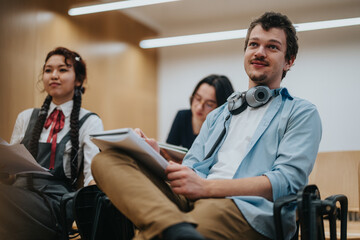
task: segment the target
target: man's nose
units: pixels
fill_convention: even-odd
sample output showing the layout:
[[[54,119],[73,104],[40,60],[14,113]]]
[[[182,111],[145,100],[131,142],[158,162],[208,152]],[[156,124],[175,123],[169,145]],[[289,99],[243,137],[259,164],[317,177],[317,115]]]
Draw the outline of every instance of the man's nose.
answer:
[[[259,58],[263,58],[266,57],[266,50],[264,46],[259,46],[259,47],[255,53],[255,56]]]

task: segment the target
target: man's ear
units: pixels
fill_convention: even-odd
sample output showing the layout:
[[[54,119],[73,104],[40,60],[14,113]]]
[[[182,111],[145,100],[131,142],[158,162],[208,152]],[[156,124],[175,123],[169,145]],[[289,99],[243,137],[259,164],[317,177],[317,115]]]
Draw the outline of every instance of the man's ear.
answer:
[[[293,55],[287,62],[284,67],[284,71],[289,71],[293,64],[294,64],[295,58]]]

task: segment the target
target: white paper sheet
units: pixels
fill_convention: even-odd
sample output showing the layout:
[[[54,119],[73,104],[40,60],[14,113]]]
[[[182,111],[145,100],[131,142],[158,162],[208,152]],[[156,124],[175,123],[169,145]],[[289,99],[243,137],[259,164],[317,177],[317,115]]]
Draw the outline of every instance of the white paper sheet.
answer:
[[[123,128],[119,129],[111,130],[93,134],[90,135],[92,141],[103,151],[107,149],[112,148],[117,149],[126,153],[133,157],[137,161],[141,162],[150,169],[154,171],[159,177],[166,178],[164,170],[169,163],[157,152],[142,138],[135,133],[131,128]]]

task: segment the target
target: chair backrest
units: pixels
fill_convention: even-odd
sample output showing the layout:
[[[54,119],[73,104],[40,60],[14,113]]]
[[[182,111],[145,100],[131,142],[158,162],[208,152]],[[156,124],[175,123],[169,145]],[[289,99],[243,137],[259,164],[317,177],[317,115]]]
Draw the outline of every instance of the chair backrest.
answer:
[[[298,192],[297,195],[290,195],[276,200],[274,204],[274,220],[276,229],[277,239],[280,240],[284,239],[284,236],[282,226],[281,212],[282,208],[290,204],[297,203],[298,221],[300,227],[302,240],[323,240],[325,239],[323,219],[328,219],[330,228],[330,240],[337,240],[336,229],[336,219],[341,219],[341,240],[345,240],[347,235],[347,197],[344,195],[333,195],[323,200],[321,200],[319,189],[316,185],[307,185]],[[337,203],[340,203],[340,207],[337,207]],[[298,238],[295,235],[293,239]]]
[[[134,226],[129,219],[128,219],[120,212],[116,209],[109,199],[96,185],[88,186],[81,189],[74,195],[73,206],[74,217],[81,236],[83,240],[99,240],[103,239],[124,240],[129,240],[133,238],[134,234]]]
[[[134,236],[134,224],[119,211],[115,207],[108,198],[96,185],[93,185],[82,188],[75,192],[63,195],[60,206],[61,210],[62,226],[64,226],[62,230],[62,239],[67,240],[75,235],[71,227],[74,219],[76,223],[77,228],[82,240],[100,240],[104,239],[121,240],[131,240]]]

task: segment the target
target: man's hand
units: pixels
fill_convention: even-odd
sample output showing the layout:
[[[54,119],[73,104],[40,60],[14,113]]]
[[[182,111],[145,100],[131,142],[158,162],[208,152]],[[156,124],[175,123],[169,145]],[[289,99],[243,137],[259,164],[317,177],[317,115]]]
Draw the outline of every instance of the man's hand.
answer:
[[[172,188],[175,193],[183,195],[189,199],[194,200],[205,198],[222,198],[232,196],[260,196],[272,201],[272,187],[269,179],[265,176],[260,176],[237,179],[204,179],[199,176],[191,169],[185,166],[172,162],[168,166],[165,170],[165,172]]]
[[[134,129],[135,133],[136,133],[148,143],[153,149],[159,153],[160,153],[160,148],[156,140],[152,138],[146,138],[148,137],[144,134],[140,128],[136,128]]]
[[[165,170],[167,177],[170,182],[170,185],[175,193],[183,195],[189,199],[194,200],[202,198],[207,197],[206,187],[206,180],[198,176],[193,170],[186,166],[181,165],[177,163],[169,161],[171,162]]]
[[[0,183],[7,184],[7,185],[11,185],[15,180],[15,175],[6,173],[0,172]]]

